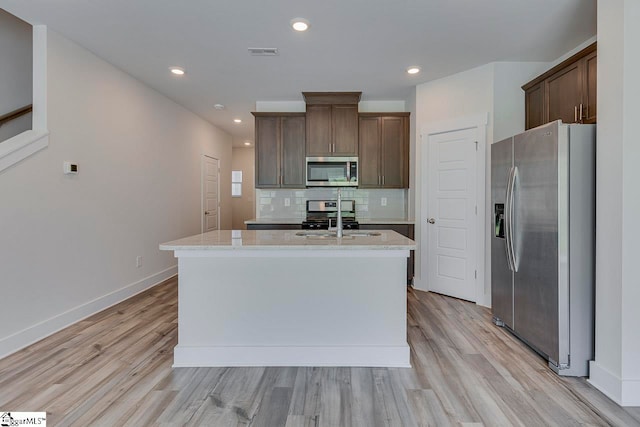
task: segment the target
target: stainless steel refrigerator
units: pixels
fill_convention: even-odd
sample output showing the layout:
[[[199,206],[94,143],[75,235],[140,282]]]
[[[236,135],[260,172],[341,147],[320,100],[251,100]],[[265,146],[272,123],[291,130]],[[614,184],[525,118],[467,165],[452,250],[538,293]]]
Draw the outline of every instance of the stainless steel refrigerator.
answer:
[[[548,360],[550,367],[560,375],[588,376],[588,361],[593,358],[594,348],[595,140],[595,125],[568,125],[557,121],[530,130],[491,145],[491,170],[493,222],[491,249],[492,308],[495,324],[505,327]]]

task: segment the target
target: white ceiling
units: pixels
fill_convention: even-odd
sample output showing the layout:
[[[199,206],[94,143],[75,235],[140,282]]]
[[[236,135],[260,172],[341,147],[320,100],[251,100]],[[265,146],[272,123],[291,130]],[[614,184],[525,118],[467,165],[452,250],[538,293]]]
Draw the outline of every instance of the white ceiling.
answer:
[[[0,0],[0,7],[33,24],[44,24],[86,48],[233,135],[235,146],[253,138],[253,116],[256,101],[302,101],[301,91],[363,91],[362,100],[406,100],[415,85],[494,61],[552,61],[596,34],[596,0],[192,0],[177,1],[155,0]],[[248,47],[277,47],[280,55],[273,57],[249,56]],[[297,33],[288,25],[295,16],[310,20],[311,28],[305,33]],[[168,68],[174,64],[188,71],[182,79],[169,75]],[[404,70],[411,65],[420,65],[423,71],[417,76],[408,76]],[[227,108],[221,112],[212,107],[218,102]],[[237,117],[244,121],[238,126],[231,120]]]

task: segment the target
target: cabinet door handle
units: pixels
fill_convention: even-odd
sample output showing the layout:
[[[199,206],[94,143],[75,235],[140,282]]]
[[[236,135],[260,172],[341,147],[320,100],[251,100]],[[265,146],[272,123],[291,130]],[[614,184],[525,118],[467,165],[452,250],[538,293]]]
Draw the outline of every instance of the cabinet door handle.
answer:
[[[382,184],[384,187],[385,183],[385,177],[383,174],[382,179]]]
[[[581,123],[583,120],[583,104],[581,103],[579,107],[580,121]]]
[[[575,106],[574,109],[574,123],[577,123],[578,121],[578,106]]]

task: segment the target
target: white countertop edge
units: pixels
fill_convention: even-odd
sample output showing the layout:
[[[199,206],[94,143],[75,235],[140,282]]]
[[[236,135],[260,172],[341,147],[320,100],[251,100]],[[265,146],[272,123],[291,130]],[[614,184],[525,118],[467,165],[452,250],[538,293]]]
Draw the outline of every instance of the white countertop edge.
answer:
[[[228,251],[233,254],[240,251],[261,253],[268,252],[281,252],[285,251],[296,252],[336,252],[344,254],[356,251],[391,251],[414,250],[417,246],[415,242],[392,230],[379,230],[370,235],[353,237],[346,234],[344,238],[311,238],[317,234],[313,232],[308,236],[297,236],[298,232],[294,230],[219,230],[186,237],[178,240],[163,243],[159,245],[160,250],[189,251],[200,251],[212,253],[208,256],[218,256],[217,253]]]
[[[242,248],[223,248],[201,249],[188,248],[160,249],[163,250],[174,250],[174,256],[177,258],[225,258],[232,257],[237,258],[241,257],[248,258],[348,258],[387,258],[392,257],[405,258],[409,257],[411,248],[406,246],[389,248],[390,247],[369,247],[365,248],[347,247],[345,251],[335,247],[327,247],[323,248],[316,246],[312,246],[308,250],[304,247],[284,248],[264,247]],[[275,250],[263,250],[265,249],[277,249]]]

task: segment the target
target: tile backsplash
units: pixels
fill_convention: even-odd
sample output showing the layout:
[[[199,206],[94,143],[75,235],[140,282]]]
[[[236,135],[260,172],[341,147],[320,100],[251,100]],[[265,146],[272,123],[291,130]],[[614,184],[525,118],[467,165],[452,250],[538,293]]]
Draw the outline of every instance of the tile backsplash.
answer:
[[[336,199],[336,189],[314,188],[307,189],[275,190],[256,189],[256,218],[261,219],[298,219],[302,221],[306,215],[306,200],[329,200]],[[361,219],[394,218],[407,218],[407,190],[401,189],[354,189],[342,188],[342,200],[355,200],[356,212],[356,218]],[[386,199],[386,205],[383,207],[383,199]]]

